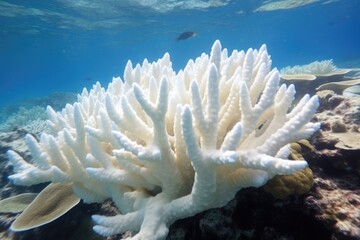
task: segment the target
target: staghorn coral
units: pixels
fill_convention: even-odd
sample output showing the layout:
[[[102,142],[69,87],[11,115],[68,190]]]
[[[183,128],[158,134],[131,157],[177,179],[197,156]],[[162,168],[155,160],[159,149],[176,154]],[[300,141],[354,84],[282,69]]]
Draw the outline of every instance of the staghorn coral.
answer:
[[[109,236],[129,230],[136,234],[130,239],[164,239],[168,232],[168,228],[175,220],[187,217],[208,209],[225,205],[240,188],[263,186],[273,176],[291,174],[306,167],[307,163],[303,160],[296,161],[288,160],[290,149],[289,143],[308,138],[320,125],[310,121],[318,105],[317,97],[304,96],[296,106],[290,110],[295,92],[294,86],[279,85],[280,76],[276,69],[271,70],[271,61],[264,44],[259,50],[233,51],[229,57],[227,49],[222,49],[220,42],[216,40],[209,55],[203,54],[194,61],[190,60],[184,70],[176,74],[172,69],[169,53],[153,64],[144,59],[142,66],[128,63],[125,69],[124,80],[115,77],[106,90],[98,82],[90,91],[84,90],[74,105],[69,104],[58,114],[48,106],[49,124],[54,134],[43,134],[38,143],[30,134],[25,137],[33,157],[33,163],[28,163],[14,151],[8,151],[9,158],[14,167],[15,173],[9,177],[15,184],[30,185],[42,182],[71,182],[75,193],[86,202],[101,202],[111,197],[122,214],[110,217],[94,215],[93,219],[97,225],[93,229],[101,235]]]

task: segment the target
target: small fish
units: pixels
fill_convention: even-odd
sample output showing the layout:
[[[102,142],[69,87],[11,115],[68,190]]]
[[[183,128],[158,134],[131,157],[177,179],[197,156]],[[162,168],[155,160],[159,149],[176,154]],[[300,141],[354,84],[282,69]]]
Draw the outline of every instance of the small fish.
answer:
[[[188,31],[182,33],[175,39],[178,41],[184,40],[188,39],[192,37],[194,37],[198,34],[196,32]]]

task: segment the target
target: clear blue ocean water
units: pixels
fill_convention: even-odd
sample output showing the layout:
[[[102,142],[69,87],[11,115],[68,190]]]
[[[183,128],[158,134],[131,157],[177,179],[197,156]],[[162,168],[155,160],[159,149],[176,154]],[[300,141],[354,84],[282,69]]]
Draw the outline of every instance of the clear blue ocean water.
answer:
[[[143,62],[144,57],[153,62],[169,51],[175,71],[183,68],[190,58],[195,58],[203,52],[209,53],[211,46],[216,39],[220,39],[222,46],[230,50],[237,49],[259,48],[265,42],[273,60],[273,67],[281,68],[289,65],[306,64],[316,60],[333,59],[335,64],[340,67],[360,67],[360,0],[292,0],[293,3],[310,3],[289,9],[268,11],[256,11],[262,4],[276,1],[250,0],[215,0],[210,1],[192,0],[183,1],[173,0],[57,0],[51,1],[37,0],[9,0],[0,2],[0,107],[20,101],[25,98],[44,96],[56,91],[81,92],[83,87],[89,88],[98,80],[105,86],[114,76],[122,76],[126,62],[130,59],[134,64]],[[177,36],[185,31],[196,31],[198,36],[182,41],[176,42]]]

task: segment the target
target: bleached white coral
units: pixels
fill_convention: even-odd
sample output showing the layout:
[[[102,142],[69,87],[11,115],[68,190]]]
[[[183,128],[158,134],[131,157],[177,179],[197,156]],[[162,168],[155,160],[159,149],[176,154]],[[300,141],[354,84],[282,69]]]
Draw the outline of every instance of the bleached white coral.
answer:
[[[0,124],[0,131],[5,131],[3,132],[11,131],[16,127],[21,127],[31,132],[34,131],[33,133],[41,132],[41,130],[45,130],[46,128],[42,122],[42,121],[46,120],[47,116],[45,109],[45,108],[37,106],[29,108],[21,107],[20,107],[18,111],[12,114],[8,117],[6,119],[3,123]]]
[[[58,182],[72,182],[74,192],[86,202],[100,202],[111,197],[122,214],[110,217],[94,215],[93,219],[96,223],[94,230],[102,235],[108,236],[130,230],[136,234],[131,239],[165,239],[169,226],[177,219],[184,218],[214,207],[221,207],[231,200],[239,189],[247,187],[260,187],[275,175],[290,174],[306,167],[307,162],[288,160],[290,142],[306,138],[319,128],[319,124],[310,121],[318,105],[317,97],[304,96],[295,107],[291,106],[295,92],[294,86],[279,86],[279,72],[275,69],[271,70],[271,61],[264,44],[259,50],[233,51],[229,57],[227,49],[222,49],[220,42],[216,40],[209,55],[203,54],[194,61],[190,60],[184,69],[176,74],[172,69],[169,53],[153,64],[144,59],[143,64],[134,66],[128,61],[124,74],[124,79],[114,78],[106,90],[97,83],[90,91],[84,90],[74,105],[68,105],[58,114],[48,107],[49,125],[55,134],[43,134],[39,143],[29,134],[26,139],[34,159],[32,163],[28,163],[12,150],[8,154],[16,172],[9,178],[16,184],[29,185],[47,181]]]
[[[296,74],[310,74],[315,75],[328,74],[334,72],[338,70],[336,66],[334,65],[333,60],[329,60],[315,61],[305,65],[296,65],[291,67],[291,66],[286,67],[280,70],[281,74],[285,74],[289,75]]]

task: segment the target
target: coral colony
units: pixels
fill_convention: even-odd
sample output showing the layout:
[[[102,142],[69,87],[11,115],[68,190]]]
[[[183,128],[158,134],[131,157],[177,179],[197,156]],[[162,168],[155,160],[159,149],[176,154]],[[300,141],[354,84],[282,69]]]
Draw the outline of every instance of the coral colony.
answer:
[[[178,219],[191,216],[208,209],[223,206],[233,199],[238,190],[247,187],[260,187],[276,175],[288,175],[307,167],[306,161],[288,160],[290,150],[289,143],[307,138],[319,129],[319,124],[310,121],[318,106],[318,97],[304,96],[296,106],[292,106],[295,92],[294,86],[279,85],[279,71],[271,68],[271,59],[264,44],[259,50],[233,51],[229,57],[228,49],[223,49],[217,40],[212,47],[210,56],[206,54],[188,62],[185,68],[175,74],[168,53],[156,62],[150,63],[145,59],[142,65],[133,66],[129,60],[122,79],[115,77],[105,90],[98,82],[89,92],[85,89],[74,105],[68,105],[60,112],[55,112],[51,107],[47,108],[52,135],[43,133],[39,142],[30,134],[25,137],[34,160],[30,164],[14,151],[7,152],[16,173],[9,177],[15,184],[30,185],[44,182],[71,183],[75,194],[88,203],[101,202],[109,198],[114,201],[121,214],[109,217],[96,215],[92,217],[95,223],[94,230],[101,235],[108,236],[128,231],[133,231],[133,239],[164,239],[167,235],[171,224]]]

